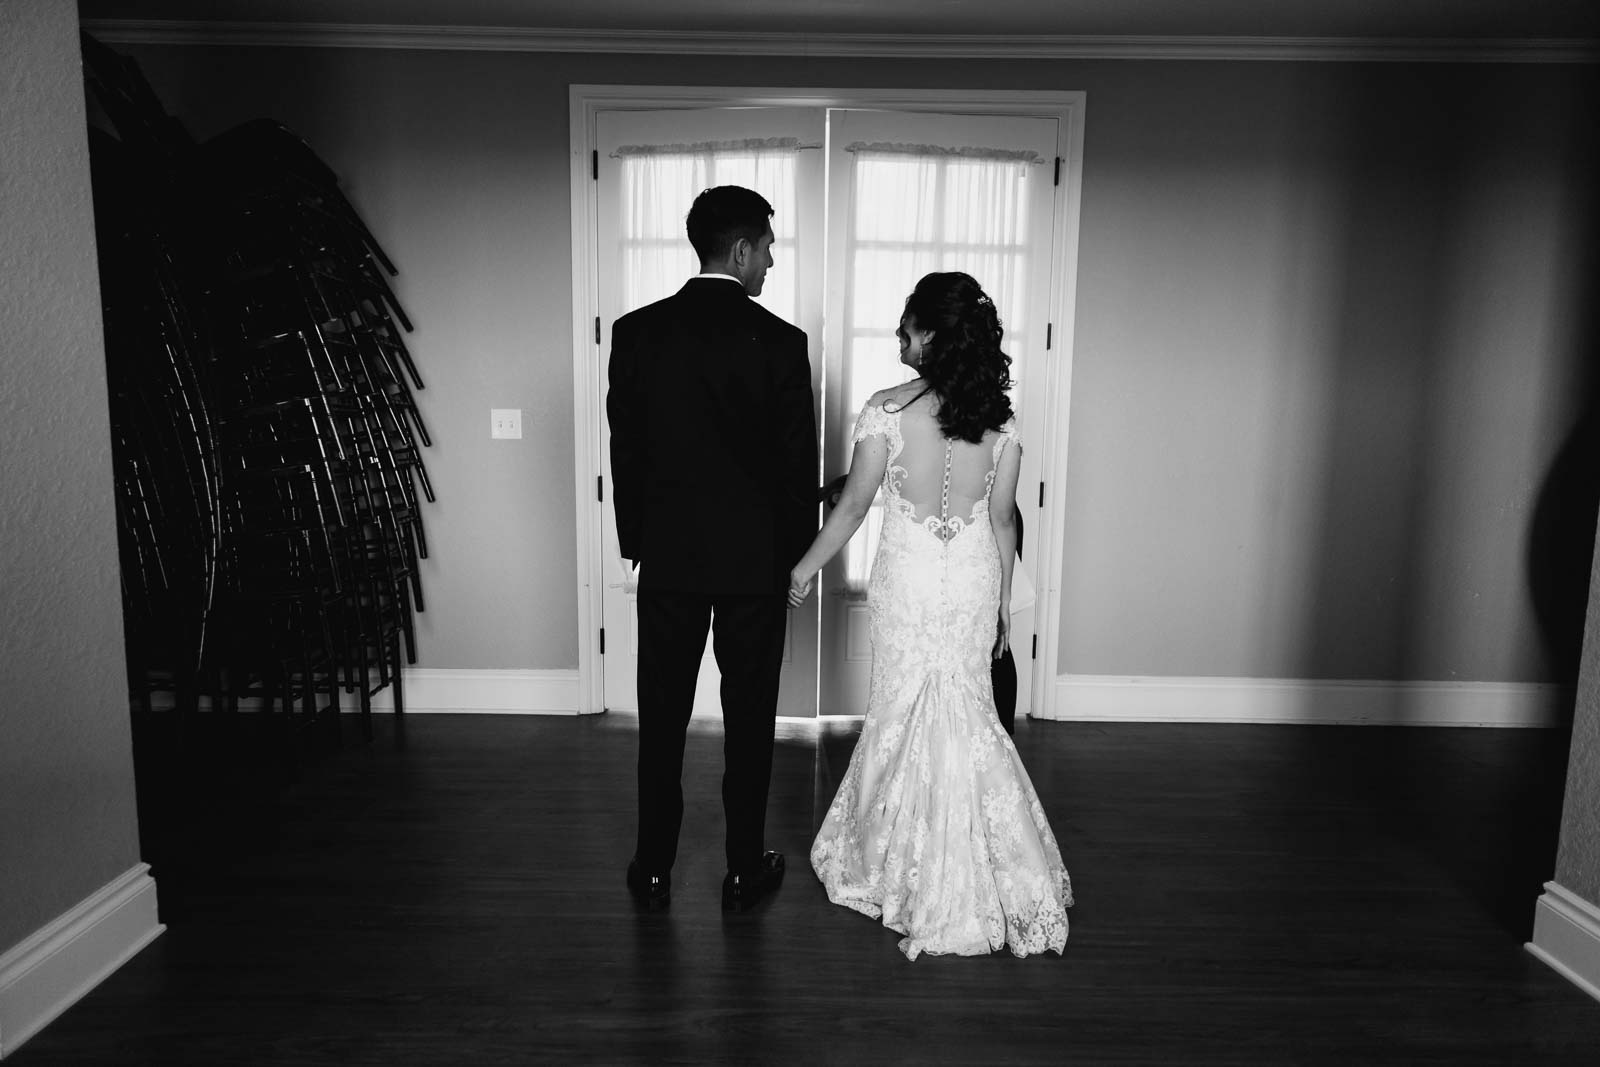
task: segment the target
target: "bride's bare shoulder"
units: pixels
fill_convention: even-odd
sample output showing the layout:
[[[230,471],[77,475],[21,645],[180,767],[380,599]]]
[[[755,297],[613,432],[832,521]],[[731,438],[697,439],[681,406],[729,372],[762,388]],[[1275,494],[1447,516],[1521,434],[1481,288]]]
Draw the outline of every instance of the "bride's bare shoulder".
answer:
[[[868,406],[880,407],[887,406],[897,409],[911,402],[927,390],[926,384],[920,379],[914,378],[907,382],[878,391],[868,399]]]

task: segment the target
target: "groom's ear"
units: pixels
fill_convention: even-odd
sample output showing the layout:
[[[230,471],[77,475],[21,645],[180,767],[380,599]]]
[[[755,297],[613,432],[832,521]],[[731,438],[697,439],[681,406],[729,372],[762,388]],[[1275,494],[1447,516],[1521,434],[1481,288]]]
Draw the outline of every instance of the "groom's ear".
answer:
[[[753,244],[746,238],[741,236],[735,239],[732,249],[732,258],[734,263],[741,268],[745,266],[753,252]]]

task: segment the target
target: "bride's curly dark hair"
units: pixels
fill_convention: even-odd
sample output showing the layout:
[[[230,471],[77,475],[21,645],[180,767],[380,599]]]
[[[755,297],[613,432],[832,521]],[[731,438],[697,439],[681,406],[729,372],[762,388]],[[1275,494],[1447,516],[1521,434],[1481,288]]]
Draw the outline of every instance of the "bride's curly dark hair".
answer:
[[[958,271],[924,275],[907,299],[903,313],[918,329],[935,333],[916,369],[941,401],[938,417],[944,436],[979,444],[985,431],[998,428],[1014,415],[1006,390],[1011,386],[1010,357],[1001,350],[1003,330],[993,301],[970,275]]]

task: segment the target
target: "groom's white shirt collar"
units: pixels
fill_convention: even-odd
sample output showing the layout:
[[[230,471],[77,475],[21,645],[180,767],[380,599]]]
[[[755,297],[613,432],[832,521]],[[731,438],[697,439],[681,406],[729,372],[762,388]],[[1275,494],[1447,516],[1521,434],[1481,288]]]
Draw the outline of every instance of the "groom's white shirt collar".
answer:
[[[741,280],[733,276],[722,273],[702,273],[695,276],[694,280],[705,279],[722,279],[734,282],[737,284],[743,285]]]

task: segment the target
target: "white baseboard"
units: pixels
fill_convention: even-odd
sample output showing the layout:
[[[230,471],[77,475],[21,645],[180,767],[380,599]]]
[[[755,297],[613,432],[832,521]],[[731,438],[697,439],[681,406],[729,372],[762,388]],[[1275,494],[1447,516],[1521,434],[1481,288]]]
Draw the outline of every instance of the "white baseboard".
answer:
[[[1600,1001],[1600,908],[1553,881],[1545,884],[1545,892],[1537,902],[1533,940],[1526,945],[1527,950],[1595,999]]]
[[[147,865],[141,862],[0,956],[0,1059],[12,1052],[95,987],[165,929],[158,920],[156,886]]]
[[[579,705],[579,672],[575,670],[521,670],[405,668],[403,672],[404,700],[406,713],[433,714],[464,713],[477,714],[577,714]],[[393,689],[389,686],[374,696],[372,702],[374,712],[393,712]],[[169,690],[154,694],[152,708],[163,712],[174,707],[174,696]],[[356,694],[340,691],[341,712],[352,713],[360,711]],[[252,712],[261,710],[263,702],[258,696],[239,700],[239,711]],[[199,710],[208,711],[212,701],[203,694],[196,699]]]
[[[525,670],[431,669],[409,668],[403,674],[405,713],[540,714],[578,714],[580,690],[578,670]],[[373,698],[373,711],[393,712],[393,689],[388,687]],[[357,710],[359,705],[353,697],[341,693],[342,709],[347,712]]]
[[[1206,677],[1151,677],[1062,675],[1057,678],[1051,707],[1041,700],[1034,710],[1035,717],[1075,721],[1106,721],[1524,727],[1557,726],[1563,701],[1571,701],[1571,692],[1559,686],[1529,683],[1408,681],[1404,682]]]

